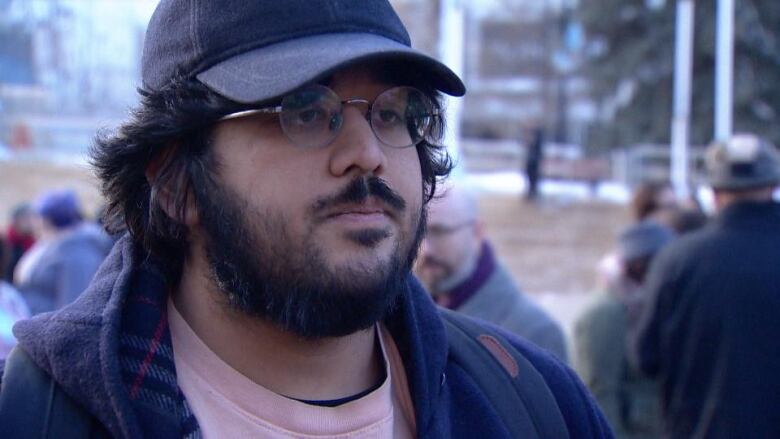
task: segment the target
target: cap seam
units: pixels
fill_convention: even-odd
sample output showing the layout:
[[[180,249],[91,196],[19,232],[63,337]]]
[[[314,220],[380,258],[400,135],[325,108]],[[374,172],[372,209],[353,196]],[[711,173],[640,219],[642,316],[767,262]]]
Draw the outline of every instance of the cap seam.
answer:
[[[197,58],[202,55],[202,51],[198,33],[197,32],[197,22],[198,18],[197,5],[197,0],[190,0],[190,38]]]

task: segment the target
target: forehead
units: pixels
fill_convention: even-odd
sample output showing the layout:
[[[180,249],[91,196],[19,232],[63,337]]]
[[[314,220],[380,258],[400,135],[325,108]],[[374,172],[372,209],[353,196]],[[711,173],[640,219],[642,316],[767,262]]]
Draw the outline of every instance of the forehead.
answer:
[[[429,222],[431,225],[436,224],[448,225],[462,222],[462,221],[474,219],[477,213],[475,203],[471,196],[455,190],[449,189],[442,198],[439,198],[430,203],[429,212]]]

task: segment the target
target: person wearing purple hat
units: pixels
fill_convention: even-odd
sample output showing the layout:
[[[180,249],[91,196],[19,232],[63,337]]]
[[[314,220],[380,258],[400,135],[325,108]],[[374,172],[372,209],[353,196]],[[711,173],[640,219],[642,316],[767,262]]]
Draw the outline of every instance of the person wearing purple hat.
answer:
[[[440,94],[462,96],[466,89],[458,76],[440,62],[411,48],[409,35],[387,0],[162,0],[153,14],[146,33],[142,62],[141,104],[129,121],[112,134],[98,138],[91,154],[108,204],[105,223],[111,231],[126,230],[82,299],[63,310],[17,324],[20,355],[9,357],[10,372],[20,362],[32,363],[53,381],[55,395],[68,401],[67,419],[93,435],[134,438],[223,437],[397,437],[610,437],[609,428],[573,371],[532,346],[479,322],[443,315],[410,273],[425,227],[425,208],[453,164],[441,143],[444,117]],[[0,418],[21,431],[36,420],[22,412],[3,417],[0,394]]]
[[[27,303],[33,315],[58,309],[74,301],[87,287],[98,268],[110,250],[111,243],[107,235],[94,224],[83,220],[80,204],[76,194],[71,190],[53,190],[45,193],[36,200],[33,207],[37,215],[36,228],[37,242],[21,257],[14,274],[14,281]]]

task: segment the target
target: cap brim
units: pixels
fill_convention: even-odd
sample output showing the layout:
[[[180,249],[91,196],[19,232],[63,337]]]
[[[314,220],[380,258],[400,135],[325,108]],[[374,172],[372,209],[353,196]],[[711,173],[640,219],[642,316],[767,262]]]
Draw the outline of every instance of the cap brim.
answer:
[[[377,35],[361,33],[319,34],[318,35],[291,40],[252,50],[223,61],[198,74],[197,79],[222,96],[241,103],[259,102],[275,98],[349,64],[376,59],[389,59],[403,62],[411,68],[421,69],[430,75],[431,83],[437,90],[452,96],[461,96],[465,94],[465,86],[459,77],[445,65],[435,59],[393,40]]]

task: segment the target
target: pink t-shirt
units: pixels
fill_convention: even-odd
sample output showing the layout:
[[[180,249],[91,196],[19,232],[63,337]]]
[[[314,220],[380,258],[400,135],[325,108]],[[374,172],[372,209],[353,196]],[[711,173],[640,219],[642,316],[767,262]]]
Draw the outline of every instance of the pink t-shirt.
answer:
[[[275,393],[252,381],[223,361],[201,341],[169,300],[168,312],[178,383],[199,423],[203,438],[414,438],[416,429],[413,408],[400,355],[390,335],[382,325],[377,325],[386,367],[386,380],[380,387],[361,398],[336,407],[320,407],[297,401]]]

